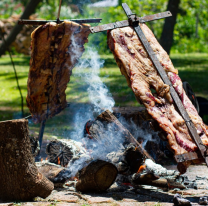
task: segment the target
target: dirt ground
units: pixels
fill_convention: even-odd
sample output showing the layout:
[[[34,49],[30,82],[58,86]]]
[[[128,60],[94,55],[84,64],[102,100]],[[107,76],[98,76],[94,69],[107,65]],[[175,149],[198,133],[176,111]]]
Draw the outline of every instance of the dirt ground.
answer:
[[[50,196],[45,199],[35,198],[33,202],[17,202],[1,203],[0,206],[24,205],[25,206],[50,206],[54,205],[59,206],[74,206],[83,205],[81,206],[99,205],[106,206],[104,205],[117,206],[132,206],[136,205],[155,206],[166,206],[173,205],[173,196],[177,193],[182,195],[182,197],[186,198],[192,202],[192,205],[198,205],[200,196],[208,196],[208,185],[207,181],[208,175],[208,168],[204,165],[200,165],[198,166],[189,166],[187,173],[189,179],[194,179],[198,178],[199,179],[207,178],[203,180],[203,184],[199,187],[201,188],[180,190],[178,189],[169,190],[150,186],[141,186],[137,188],[134,188],[130,186],[119,186],[115,183],[104,193],[93,193],[83,194],[75,191],[72,182],[68,182],[63,188],[58,188],[54,189]],[[168,169],[175,169],[177,166],[167,166]]]

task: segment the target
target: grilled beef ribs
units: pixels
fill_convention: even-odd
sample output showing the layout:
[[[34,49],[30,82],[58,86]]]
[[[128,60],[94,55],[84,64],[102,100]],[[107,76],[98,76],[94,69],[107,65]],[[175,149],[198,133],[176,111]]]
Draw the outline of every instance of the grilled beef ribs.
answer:
[[[131,27],[124,27],[115,29],[108,32],[108,44],[120,69],[122,74],[126,77],[128,84],[133,91],[138,101],[143,103],[150,115],[158,122],[160,126],[167,134],[167,139],[172,150],[174,151],[175,155],[187,153],[191,151],[196,151],[198,148],[190,136],[188,129],[184,120],[178,112],[174,105],[170,94],[168,85],[164,84],[136,33]],[[149,28],[144,24],[140,24],[142,30],[160,62],[167,74],[195,126],[200,137],[205,145],[208,145],[208,130],[189,99],[183,89],[181,80],[178,75],[178,71],[174,67],[167,53],[163,49],[158,42]],[[186,162],[178,169],[183,172],[190,162]]]
[[[27,104],[32,115],[33,121],[36,123],[42,122],[41,121],[52,117],[64,109],[67,105],[65,91],[71,75],[72,69],[84,51],[84,45],[87,41],[88,36],[90,32],[89,25],[84,24],[82,25],[69,21],[64,21],[63,23],[59,24],[51,22],[39,27],[32,32],[31,37],[31,47],[32,51],[30,63],[30,68],[27,89],[28,87]]]

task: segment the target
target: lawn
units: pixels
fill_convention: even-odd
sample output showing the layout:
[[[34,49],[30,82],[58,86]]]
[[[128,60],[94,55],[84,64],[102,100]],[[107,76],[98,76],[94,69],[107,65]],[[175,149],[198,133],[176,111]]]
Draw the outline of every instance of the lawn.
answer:
[[[71,78],[66,91],[68,101],[72,106],[66,109],[58,115],[47,121],[46,133],[51,134],[49,135],[63,136],[75,126],[72,123],[72,118],[76,110],[76,106],[83,105],[88,105],[89,101],[87,91],[87,84],[84,80],[81,74],[85,74],[90,71],[87,69],[80,69],[74,68]],[[207,81],[208,73],[208,54],[198,54],[174,54],[170,56],[174,65],[179,71],[179,75],[183,81],[188,81],[191,85],[197,96],[202,96],[208,99],[208,85]],[[0,119],[1,121],[10,119],[19,118],[21,101],[17,87],[13,69],[9,56],[4,56],[0,58],[0,92],[1,96],[0,101]],[[128,88],[125,78],[120,73],[120,71],[115,62],[112,55],[100,55],[101,61],[106,61],[100,71],[100,77],[109,89],[115,101],[115,106],[139,106],[135,99],[134,95],[130,88]],[[24,99],[24,106],[25,116],[29,115],[29,111],[26,105],[27,86],[27,80],[29,68],[29,63],[30,57],[24,56],[15,56],[13,57]],[[30,128],[37,132],[39,125],[30,124]],[[87,57],[82,58],[86,59]]]

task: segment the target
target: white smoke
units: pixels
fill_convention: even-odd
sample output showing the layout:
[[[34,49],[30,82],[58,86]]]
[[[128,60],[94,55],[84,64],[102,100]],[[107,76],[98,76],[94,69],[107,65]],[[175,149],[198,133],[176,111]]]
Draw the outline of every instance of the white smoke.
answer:
[[[94,105],[94,111],[100,114],[102,110],[108,110],[112,111],[112,107],[116,104],[111,94],[108,90],[108,89],[99,76],[100,72],[100,68],[103,67],[104,61],[100,60],[99,56],[97,52],[89,48],[86,52],[90,58],[90,59],[81,60],[76,69],[75,77],[76,76],[77,76],[81,77],[82,81],[86,83],[88,95],[90,102],[90,103]],[[88,68],[88,72],[83,74],[82,70]]]
[[[148,124],[148,122],[144,122],[145,125],[141,125],[141,127],[140,127],[136,124],[135,123],[131,118],[129,123],[126,119],[122,116],[117,119],[122,123],[122,125],[126,128],[127,128],[136,139],[138,139],[138,138],[142,140],[142,145],[144,149],[148,141],[154,142],[158,141],[158,132],[152,130]]]
[[[76,111],[76,113],[73,120],[74,130],[70,135],[70,139],[79,140],[83,137],[83,130],[86,123],[89,119],[94,119],[94,114],[99,115],[103,111],[108,109],[108,110],[112,111],[112,107],[114,106],[115,102],[113,98],[106,85],[104,84],[99,76],[100,72],[100,68],[103,67],[104,61],[99,58],[98,52],[92,49],[87,49],[85,53],[87,53],[89,58],[80,59],[74,71],[73,75],[81,80],[85,85],[84,87],[87,92],[88,97],[90,104],[82,104],[79,109],[75,104],[75,108],[71,107],[71,109]]]
[[[85,83],[85,86],[90,104],[82,104],[78,109],[76,104],[74,109],[72,106],[71,109],[76,111],[74,118],[74,131],[70,133],[69,138],[78,141],[82,141],[84,128],[86,123],[89,119],[94,119],[94,114],[99,115],[103,111],[108,110],[112,111],[112,107],[114,106],[115,102],[112,96],[107,87],[103,82],[99,75],[100,75],[100,68],[103,68],[104,61],[99,58],[98,52],[92,49],[87,49],[85,53],[88,54],[88,58],[80,59],[78,64],[75,69],[73,75],[78,78]],[[87,138],[85,138],[85,143],[87,147],[93,148],[90,154],[81,155],[79,159],[75,161],[71,161],[69,164],[69,169],[73,177],[78,171],[78,170],[85,166],[87,161],[89,163],[93,159],[105,159],[106,155],[105,154],[112,151],[116,145],[111,142],[107,139],[101,139],[98,144],[95,143]],[[117,135],[117,143],[118,145],[123,142],[121,138],[117,133],[113,133],[111,132],[107,135],[108,131],[112,131],[112,129],[105,128],[99,128],[107,133],[104,136],[112,137],[110,139],[114,139],[115,135]]]
[[[88,98],[90,104],[78,104],[74,106],[70,106],[70,109],[76,111],[76,112],[73,118],[73,132],[69,133],[69,138],[78,141],[83,141],[84,132],[84,128],[87,121],[91,119],[92,121],[98,115],[104,111],[109,109],[112,113],[112,107],[114,106],[115,102],[112,96],[107,87],[103,82],[100,76],[100,68],[103,68],[104,61],[100,59],[98,53],[94,50],[90,48],[85,51],[89,58],[80,59],[78,64],[74,70],[73,75],[83,83],[85,83],[84,87],[87,92]],[[121,131],[115,130],[114,126],[110,124],[106,126],[99,125],[99,130],[104,138],[100,138],[97,142],[88,138],[84,138],[86,148],[91,148],[91,151],[85,154],[81,154],[79,158],[70,162],[68,166],[72,176],[73,176],[81,169],[87,164],[91,161],[97,159],[106,160],[106,154],[119,149],[125,148],[121,145],[124,143],[125,139]],[[146,137],[144,143],[145,145],[148,140],[152,140],[152,135],[135,125],[132,120],[130,124],[124,120],[119,119],[125,127],[130,128],[133,135],[142,137]],[[75,57],[79,55],[75,55],[76,51],[77,50],[73,51]],[[77,46],[73,43],[72,41],[72,45]]]

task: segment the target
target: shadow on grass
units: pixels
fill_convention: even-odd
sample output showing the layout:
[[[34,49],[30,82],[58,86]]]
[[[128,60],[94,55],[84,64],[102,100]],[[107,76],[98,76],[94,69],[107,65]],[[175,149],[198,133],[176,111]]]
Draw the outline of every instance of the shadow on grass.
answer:
[[[13,58],[13,61],[15,65],[22,66],[28,66],[29,68],[30,57],[28,56],[20,56],[22,57]],[[9,57],[8,58],[7,56],[5,61],[0,61],[0,66],[12,65],[11,61]]]
[[[193,58],[189,57],[181,58],[173,58],[175,57],[171,58],[172,62],[175,68],[176,67],[182,67],[196,65],[208,64],[208,60],[205,58]]]
[[[205,57],[201,58],[181,57],[176,58],[172,58],[174,66],[180,70],[179,74],[183,82],[184,81],[188,81],[192,87],[195,93],[203,94],[205,98],[208,98],[208,86],[207,82],[208,70],[208,61]],[[125,77],[121,75],[118,67],[113,57],[107,57],[102,59],[105,60],[104,66],[106,72],[101,72],[101,77],[106,77],[104,80],[106,85],[109,89],[112,95],[115,100],[116,106],[133,106],[138,105],[133,92],[128,86]],[[66,137],[70,132],[73,128],[73,118],[76,112],[76,108],[69,107],[71,108],[67,108],[59,114],[47,121],[45,131],[51,135]],[[0,121],[11,119],[18,117],[18,111],[20,111],[20,99],[19,97],[9,101],[0,101],[0,107],[3,108],[4,106],[12,109],[7,109],[0,111]],[[86,85],[80,84],[78,78],[72,76],[71,82],[67,85],[67,94],[69,101],[71,97],[77,96],[77,101],[82,98],[86,95],[87,96],[84,92],[87,90]],[[30,57],[21,57],[19,61],[18,57],[15,61],[15,65],[29,66],[29,61]],[[9,81],[14,81],[15,77],[9,73],[1,73],[0,76],[2,76]],[[38,132],[40,124],[35,125],[30,121],[29,127],[33,129]],[[28,72],[23,72],[18,75],[19,79],[27,78]],[[7,57],[7,60],[0,62],[0,66],[11,65]],[[21,86],[21,88],[24,92],[27,90],[27,86],[25,85]],[[111,73],[107,72],[116,67],[118,69]],[[83,104],[78,102],[76,104],[78,108]],[[184,70],[180,69],[180,67],[188,67]],[[24,105],[26,105],[25,98],[24,96]]]
[[[208,95],[208,83],[207,85],[208,70],[196,71],[197,70],[193,71],[189,70],[191,71],[181,71],[180,70],[179,75],[183,82],[184,81],[188,81],[192,88],[195,93],[205,93],[203,94]]]
[[[102,60],[105,60],[104,65],[104,67],[113,67],[117,66],[116,62],[114,58],[106,58]]]
[[[182,56],[181,58],[177,57],[172,57],[171,60],[175,68],[176,67],[183,67],[197,65],[203,65],[207,64],[208,64],[208,63],[208,59],[204,57],[188,57],[190,56],[186,57]],[[113,67],[117,66],[116,62],[114,58],[110,57],[111,58],[102,58],[100,59],[105,61],[104,64],[105,67]],[[208,67],[208,65],[207,65],[207,69]]]
[[[16,79],[15,75],[11,75],[11,74],[10,72],[9,76],[8,78],[8,74],[0,74],[0,76],[5,76],[5,80],[16,80]],[[25,74],[21,73],[22,74],[18,73],[18,75],[17,73],[18,79],[24,79],[28,77],[28,73],[23,73]]]

